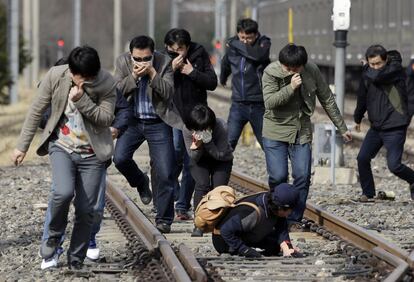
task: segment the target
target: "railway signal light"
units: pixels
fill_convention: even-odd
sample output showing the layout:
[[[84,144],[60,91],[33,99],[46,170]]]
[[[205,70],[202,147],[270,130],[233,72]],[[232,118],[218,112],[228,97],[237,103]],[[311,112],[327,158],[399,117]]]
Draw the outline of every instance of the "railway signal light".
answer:
[[[57,43],[58,47],[63,48],[65,44],[64,40],[61,38],[59,39],[58,39]]]

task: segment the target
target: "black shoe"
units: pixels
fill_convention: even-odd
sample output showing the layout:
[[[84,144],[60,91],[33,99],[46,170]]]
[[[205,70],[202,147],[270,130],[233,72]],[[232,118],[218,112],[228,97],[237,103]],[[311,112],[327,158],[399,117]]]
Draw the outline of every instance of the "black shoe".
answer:
[[[157,222],[156,227],[161,233],[170,233],[171,229],[171,226],[169,224],[163,223],[158,223]]]
[[[144,205],[148,205],[151,202],[152,198],[152,193],[149,187],[149,177],[146,175],[144,175],[145,180],[143,186],[141,187],[137,187],[137,190],[140,196],[141,200]]]
[[[53,257],[57,251],[58,248],[60,244],[60,239],[54,237],[44,241],[43,242],[41,246],[40,253],[43,259],[47,260]]]
[[[70,261],[72,262],[68,262],[68,265],[69,269],[77,270],[81,270],[83,266],[83,263],[79,261]]]
[[[191,237],[203,237],[203,231],[200,229],[196,227],[195,227],[192,232],[191,235]]]

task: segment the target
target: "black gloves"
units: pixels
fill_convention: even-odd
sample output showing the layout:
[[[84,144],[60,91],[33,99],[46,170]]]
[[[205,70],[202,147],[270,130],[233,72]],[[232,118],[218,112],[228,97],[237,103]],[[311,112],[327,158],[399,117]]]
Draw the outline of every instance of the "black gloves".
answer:
[[[262,256],[261,254],[254,249],[249,247],[247,247],[247,248],[240,251],[239,254],[239,255],[243,256],[247,258],[258,258]]]

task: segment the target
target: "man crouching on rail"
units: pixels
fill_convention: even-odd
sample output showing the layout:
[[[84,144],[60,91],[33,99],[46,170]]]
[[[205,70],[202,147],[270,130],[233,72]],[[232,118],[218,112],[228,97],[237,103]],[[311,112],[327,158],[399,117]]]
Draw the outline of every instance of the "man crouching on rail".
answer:
[[[244,257],[253,258],[264,256],[272,256],[279,255],[281,250],[284,256],[301,256],[300,250],[291,246],[288,230],[288,226],[286,217],[291,213],[298,200],[298,194],[291,184],[282,183],[277,186],[270,192],[265,192],[252,195],[244,198],[237,203],[246,202],[251,204],[239,204],[230,211],[219,223],[213,233],[213,244],[216,250],[220,253],[224,253],[237,254]],[[258,252],[253,248],[259,248],[265,250],[262,252]]]

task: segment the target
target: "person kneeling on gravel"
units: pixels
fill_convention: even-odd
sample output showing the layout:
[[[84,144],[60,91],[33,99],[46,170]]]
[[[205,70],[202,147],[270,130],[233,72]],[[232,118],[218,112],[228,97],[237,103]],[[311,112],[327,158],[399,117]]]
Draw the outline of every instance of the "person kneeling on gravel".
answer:
[[[255,258],[263,256],[277,256],[282,250],[283,256],[301,256],[300,250],[291,244],[288,229],[287,217],[292,211],[298,201],[298,193],[291,184],[283,183],[275,187],[272,191],[255,194],[244,198],[238,201],[252,203],[258,207],[256,208],[250,205],[238,205],[230,210],[228,214],[222,219],[213,232],[212,238],[215,249],[220,253],[229,253],[233,255],[238,255],[250,258]],[[259,248],[264,250],[260,253],[253,248]]]

